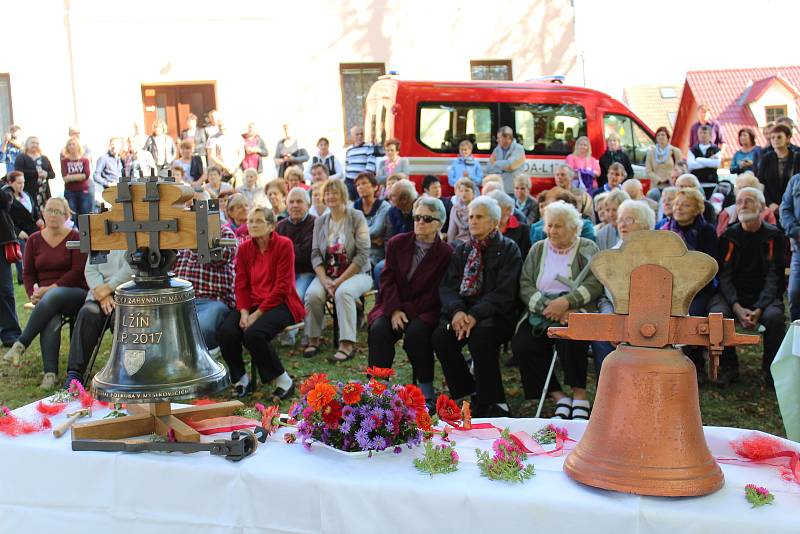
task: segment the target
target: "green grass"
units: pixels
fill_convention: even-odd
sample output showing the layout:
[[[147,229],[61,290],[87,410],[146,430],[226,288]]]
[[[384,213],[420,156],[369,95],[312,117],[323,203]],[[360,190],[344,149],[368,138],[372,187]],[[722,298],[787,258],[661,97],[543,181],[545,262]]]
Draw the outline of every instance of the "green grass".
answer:
[[[699,390],[703,424],[761,430],[781,436],[785,435],[774,392],[760,383],[761,348],[739,349],[741,381],[725,390],[705,385]],[[351,361],[335,364],[329,363],[325,358],[334,351],[330,339],[331,328],[327,328],[328,340],[314,359],[303,359],[301,347],[278,348],[286,369],[298,384],[314,372],[325,372],[333,379],[342,381],[363,377],[363,370],[366,366],[366,332],[359,332],[358,356]],[[0,404],[14,408],[30,403],[51,393],[38,388],[43,373],[38,340],[33,343],[24,356],[20,370],[0,363]],[[524,400],[517,368],[503,366],[502,373],[506,392],[511,409],[516,416],[534,417],[538,401]],[[411,368],[402,350],[398,345],[395,367],[400,382],[405,383],[411,380]],[[26,324],[30,313],[21,306],[27,300],[22,286],[16,286],[17,308],[21,325]],[[99,371],[106,362],[111,348],[111,335],[106,333],[94,370]],[[68,328],[63,328],[59,380],[64,379],[68,347]],[[269,387],[262,392],[256,392],[248,403],[269,401]],[[593,398],[596,383],[593,366],[590,365],[588,390]],[[438,391],[446,391],[437,361],[436,374],[436,387]],[[541,415],[548,418],[553,412],[553,404],[548,400]],[[287,409],[296,398],[283,402],[282,409]],[[511,354],[504,354],[500,357],[504,362]],[[367,307],[371,307],[373,301],[370,297]]]

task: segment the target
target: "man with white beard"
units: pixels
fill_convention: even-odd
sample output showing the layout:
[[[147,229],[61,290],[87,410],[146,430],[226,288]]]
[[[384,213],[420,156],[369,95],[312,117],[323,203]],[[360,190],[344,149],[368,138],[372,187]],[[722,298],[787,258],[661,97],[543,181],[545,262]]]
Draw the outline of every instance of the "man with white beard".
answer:
[[[762,366],[763,378],[768,386],[773,387],[770,367],[782,340],[785,328],[783,297],[785,261],[783,234],[777,227],[762,221],[759,215],[765,206],[765,197],[759,189],[747,187],[740,190],[736,198],[737,223],[728,228],[722,235],[719,242],[720,263],[718,292],[712,298],[709,304],[709,313],[720,312],[726,317],[735,319],[743,328],[751,330],[763,325],[763,349]],[[735,347],[726,347],[721,355],[719,383],[723,387],[738,380],[738,362]]]

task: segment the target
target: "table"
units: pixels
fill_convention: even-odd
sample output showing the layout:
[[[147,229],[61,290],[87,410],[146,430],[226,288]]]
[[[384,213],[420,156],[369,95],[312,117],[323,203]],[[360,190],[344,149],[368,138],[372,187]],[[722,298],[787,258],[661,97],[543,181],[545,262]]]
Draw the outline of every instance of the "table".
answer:
[[[490,449],[491,442],[465,438],[456,443],[461,460],[458,472],[431,478],[413,469],[412,459],[422,452],[405,450],[402,454],[383,453],[370,458],[350,458],[318,447],[306,452],[300,444],[284,444],[280,432],[244,461],[235,463],[203,453],[192,454],[72,452],[68,435],[56,441],[49,432],[0,440],[0,532],[119,533],[130,532],[204,534],[208,533],[381,532],[423,533],[470,532],[627,533],[800,532],[800,485],[783,481],[777,471],[765,466],[722,465],[727,484],[716,494],[694,498],[658,498],[629,495],[590,488],[570,480],[562,471],[563,457],[532,456],[537,475],[520,486],[481,478],[475,462],[474,448]],[[738,429],[706,427],[706,437],[715,456],[733,456],[727,443],[746,432]],[[751,510],[742,490],[748,482],[766,486],[776,495],[775,504]],[[521,419],[495,419],[494,424],[532,433],[552,420]],[[559,422],[577,440],[586,428],[582,421]],[[34,404],[15,410],[20,417],[34,418]],[[55,425],[66,417],[60,414],[52,419]]]

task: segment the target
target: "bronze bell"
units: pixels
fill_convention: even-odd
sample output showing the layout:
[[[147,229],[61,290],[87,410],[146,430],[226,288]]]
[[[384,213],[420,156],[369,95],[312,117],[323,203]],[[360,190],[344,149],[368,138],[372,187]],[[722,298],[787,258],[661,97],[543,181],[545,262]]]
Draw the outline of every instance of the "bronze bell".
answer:
[[[691,361],[672,344],[707,345],[711,353],[710,374],[715,380],[717,361],[723,346],[758,343],[758,336],[738,335],[732,320],[713,313],[707,318],[686,316],[689,304],[697,291],[712,279],[716,271],[716,262],[705,254],[687,251],[683,242],[674,232],[645,231],[634,234],[619,250],[603,251],[593,258],[591,268],[595,275],[613,294],[616,314],[570,314],[567,328],[551,328],[548,335],[565,339],[606,340],[621,343],[603,362],[592,415],[583,436],[564,463],[564,471],[573,479],[594,487],[643,495],[666,496],[696,496],[711,493],[721,488],[724,482],[723,474],[709,451],[703,433],[695,368]]]
[[[95,376],[91,386],[91,393],[97,399],[110,402],[141,403],[186,400],[210,395],[227,387],[229,382],[225,368],[210,355],[202,337],[195,309],[193,286],[188,282],[174,277],[152,282],[132,281],[117,288],[115,298],[117,305],[115,317],[114,338],[110,357],[105,367]]]

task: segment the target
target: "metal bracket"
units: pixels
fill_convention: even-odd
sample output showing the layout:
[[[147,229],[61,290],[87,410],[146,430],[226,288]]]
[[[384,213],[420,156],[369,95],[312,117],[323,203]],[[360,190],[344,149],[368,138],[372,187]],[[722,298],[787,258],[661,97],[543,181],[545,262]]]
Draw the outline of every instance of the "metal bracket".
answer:
[[[151,221],[114,221],[106,220],[106,233],[112,233],[117,232],[133,234],[137,232],[151,232],[149,233],[164,231],[177,231],[178,227],[178,220]]]

